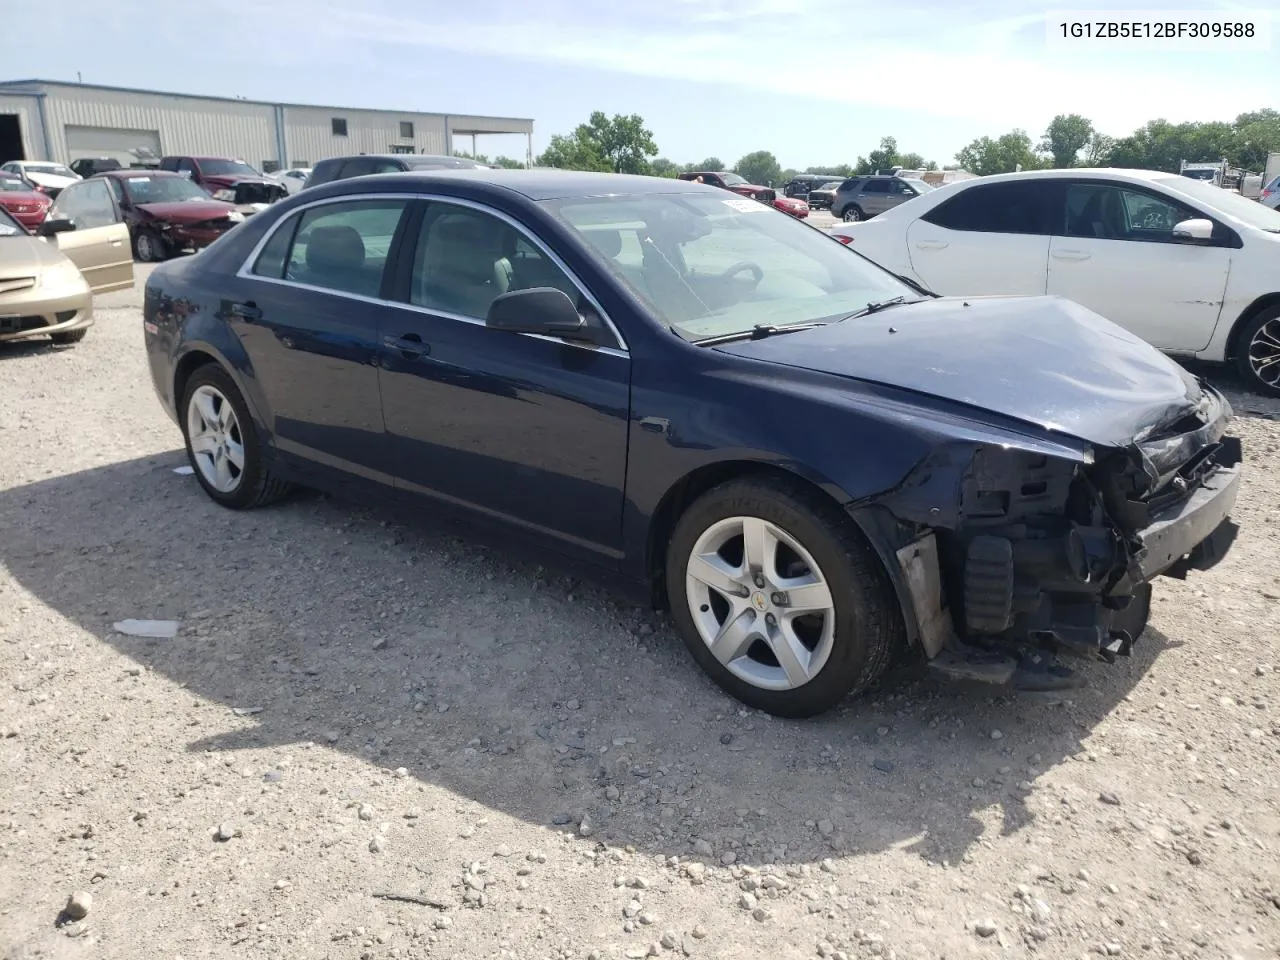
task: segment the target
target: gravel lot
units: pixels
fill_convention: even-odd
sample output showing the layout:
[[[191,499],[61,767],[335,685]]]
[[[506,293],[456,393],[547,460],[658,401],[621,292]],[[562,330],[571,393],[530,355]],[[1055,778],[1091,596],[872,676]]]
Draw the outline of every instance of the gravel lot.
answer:
[[[704,680],[665,625],[600,587],[511,556],[500,544],[477,545],[458,531],[308,494],[248,515],[218,509],[183,475],[179,433],[156,404],[141,352],[140,291],[103,298],[97,325],[78,347],[0,347],[0,956],[151,958],[623,958],[1087,957],[1275,958],[1280,940],[1280,687],[1276,639],[1280,618],[1280,404],[1232,392],[1251,470],[1236,516],[1244,531],[1228,561],[1213,572],[1159,584],[1152,625],[1128,662],[1085,668],[1092,685],[1067,705],[1041,706],[938,687],[909,675],[817,722],[787,723],[739,709]],[[111,624],[130,617],[180,620],[176,638],[150,640],[116,633]]]

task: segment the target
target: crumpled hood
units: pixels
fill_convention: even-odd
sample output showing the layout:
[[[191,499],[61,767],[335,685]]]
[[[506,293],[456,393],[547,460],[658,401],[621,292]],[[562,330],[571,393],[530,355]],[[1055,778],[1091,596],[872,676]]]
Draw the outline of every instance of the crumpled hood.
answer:
[[[139,209],[161,220],[179,223],[193,223],[223,217],[237,209],[233,203],[211,200],[173,201],[138,204]]]
[[[1153,347],[1083,306],[1057,297],[942,298],[890,308],[865,317],[754,341],[738,341],[715,348],[729,353],[895,387],[984,409],[1099,445],[1122,447],[1196,410],[1204,394],[1196,378]]]

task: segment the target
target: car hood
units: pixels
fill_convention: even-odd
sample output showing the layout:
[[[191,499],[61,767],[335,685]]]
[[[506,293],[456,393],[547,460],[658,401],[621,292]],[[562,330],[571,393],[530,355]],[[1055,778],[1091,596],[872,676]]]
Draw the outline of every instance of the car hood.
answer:
[[[68,262],[68,258],[51,243],[33,236],[0,236],[0,284],[7,280],[22,279],[38,276],[46,269]]]
[[[937,298],[890,308],[865,317],[752,341],[736,341],[716,348],[732,354],[898,388],[986,410],[1099,445],[1122,448],[1197,410],[1204,394],[1196,378],[1150,345],[1081,305],[1055,297]]]
[[[157,202],[137,205],[139,209],[158,219],[179,223],[191,223],[223,217],[236,209],[234,204],[210,199],[204,200]]]
[[[18,204],[34,204],[48,205],[51,201],[47,194],[34,191],[21,191],[5,190],[0,192],[0,205],[11,206]]]
[[[262,176],[242,175],[215,175],[202,177],[204,183],[224,187],[230,187],[246,183],[280,185],[278,181]]]
[[[24,172],[25,178],[31,182],[42,186],[56,188],[64,188],[79,181],[80,178],[57,175],[28,170]]]

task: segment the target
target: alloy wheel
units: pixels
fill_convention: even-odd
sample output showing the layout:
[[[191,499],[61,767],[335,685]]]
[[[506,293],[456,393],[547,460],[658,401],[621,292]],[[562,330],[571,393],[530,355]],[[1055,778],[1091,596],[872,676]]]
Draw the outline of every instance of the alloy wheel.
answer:
[[[1248,346],[1247,361],[1252,371],[1259,381],[1273,390],[1280,389],[1280,315],[1266,321],[1255,331]]]
[[[204,384],[192,393],[187,412],[187,423],[190,448],[194,464],[206,482],[219,493],[232,493],[240,485],[245,465],[243,438],[240,425],[232,405],[223,393],[213,386]]]
[[[686,566],[686,594],[695,629],[714,657],[736,677],[762,690],[791,691],[809,682],[821,672],[833,649],[836,613],[830,586],[815,560],[797,539],[776,525],[757,517],[735,516],[715,522],[697,539]]]
[[[859,222],[862,218],[860,211],[854,207],[849,207],[843,212],[842,219],[846,222]]]

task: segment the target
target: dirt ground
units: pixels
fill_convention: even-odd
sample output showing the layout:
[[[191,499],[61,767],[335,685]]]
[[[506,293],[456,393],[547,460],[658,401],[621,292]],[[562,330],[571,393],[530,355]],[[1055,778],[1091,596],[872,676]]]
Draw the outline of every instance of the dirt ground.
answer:
[[[1272,958],[1280,956],[1280,656],[1280,404],[1240,393],[1227,373],[1208,371],[1232,391],[1250,469],[1236,517],[1244,529],[1229,559],[1215,571],[1159,584],[1152,623],[1130,660],[1085,668],[1092,685],[1067,704],[1049,707],[948,689],[906,676],[818,721],[786,723],[741,709],[705,681],[666,625],[606,590],[428,525],[311,494],[251,514],[220,510],[184,475],[179,433],[157,405],[144,363],[137,292],[105,298],[90,336],[76,347],[0,347],[0,956],[30,958],[530,958],[840,958],[1089,957]],[[112,629],[123,618],[172,618],[182,625],[174,639],[133,638]],[[83,920],[63,912],[74,892],[92,895]]]

